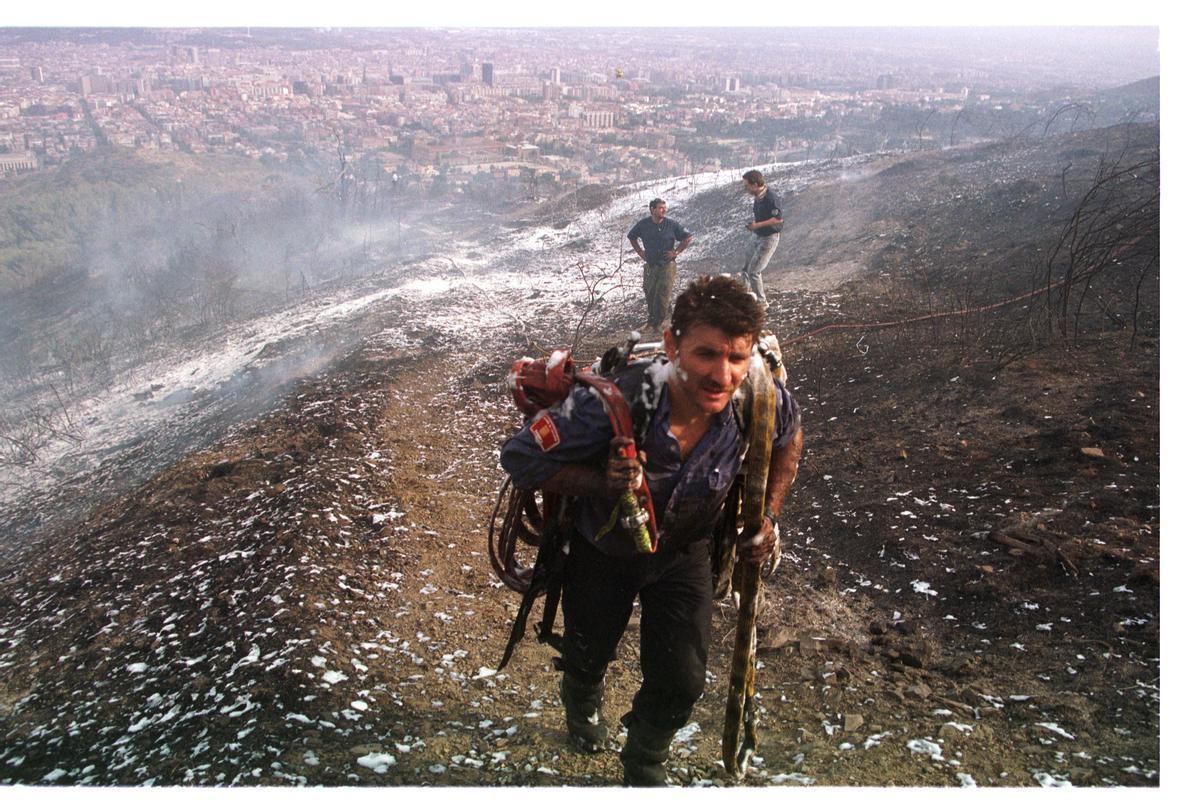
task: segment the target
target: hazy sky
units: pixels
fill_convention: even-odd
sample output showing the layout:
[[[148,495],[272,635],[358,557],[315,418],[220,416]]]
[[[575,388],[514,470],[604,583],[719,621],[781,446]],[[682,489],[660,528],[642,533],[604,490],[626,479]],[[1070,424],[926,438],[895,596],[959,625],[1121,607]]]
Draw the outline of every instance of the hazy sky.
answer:
[[[118,0],[102,3],[80,0],[62,0],[38,3],[9,3],[0,18],[0,25],[83,25],[158,26],[197,25],[436,26],[653,25],[756,26],[833,24],[840,25],[949,25],[1022,24],[1045,25],[1163,25],[1165,3],[1153,0],[1131,3],[1126,0],[1007,0],[1003,3],[981,4],[957,0],[913,0],[903,3],[863,0],[853,4],[781,3],[742,4],[720,2],[654,3],[647,0],[607,0],[601,4],[571,0],[458,0],[454,3],[414,0],[384,4],[373,0],[269,0],[252,4],[239,0],[207,0],[186,4],[146,0]]]

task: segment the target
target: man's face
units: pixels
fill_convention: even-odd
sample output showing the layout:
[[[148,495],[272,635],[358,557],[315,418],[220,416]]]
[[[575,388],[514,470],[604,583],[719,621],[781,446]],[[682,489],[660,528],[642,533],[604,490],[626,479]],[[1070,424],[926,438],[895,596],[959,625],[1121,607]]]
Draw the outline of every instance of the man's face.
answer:
[[[757,184],[753,183],[746,179],[743,179],[743,185],[744,189],[748,194],[755,195],[760,191],[761,187]]]
[[[694,326],[678,341],[670,329],[664,333],[664,343],[668,356],[676,364],[677,376],[676,388],[682,393],[684,403],[709,414],[719,413],[724,409],[748,372],[754,343],[751,334],[734,337],[711,325],[701,324]]]
[[[654,223],[661,223],[665,217],[667,212],[667,205],[664,203],[650,208],[650,216]]]

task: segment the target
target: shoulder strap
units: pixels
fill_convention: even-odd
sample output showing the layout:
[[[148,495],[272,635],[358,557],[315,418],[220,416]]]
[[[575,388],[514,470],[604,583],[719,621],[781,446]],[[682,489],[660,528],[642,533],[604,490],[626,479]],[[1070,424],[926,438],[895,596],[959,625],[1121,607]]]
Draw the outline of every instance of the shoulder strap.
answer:
[[[653,414],[659,403],[665,386],[665,376],[666,356],[658,355],[652,358],[636,361],[615,370],[612,376],[629,406],[633,425],[634,438],[640,448],[646,437]]]

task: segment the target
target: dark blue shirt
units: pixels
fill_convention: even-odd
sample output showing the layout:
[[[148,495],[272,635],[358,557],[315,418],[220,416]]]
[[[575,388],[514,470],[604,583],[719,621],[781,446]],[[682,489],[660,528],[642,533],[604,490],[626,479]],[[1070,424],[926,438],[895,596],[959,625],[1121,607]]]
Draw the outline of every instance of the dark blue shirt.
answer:
[[[768,187],[761,198],[755,197],[753,204],[754,218],[756,222],[762,222],[777,217],[781,222],[777,224],[758,228],[754,232],[761,237],[781,232],[783,215],[777,195]]]
[[[641,446],[646,453],[645,475],[651,492],[660,540],[659,550],[673,550],[712,534],[721,505],[743,461],[747,449],[730,403],[718,416],[684,462],[677,441],[669,432],[670,410],[669,392],[664,388]],[[530,429],[539,425],[537,416],[504,444],[500,463],[520,489],[534,489],[569,464],[580,463],[601,467],[606,463],[613,431],[601,401],[586,387],[577,386],[566,400],[544,412],[556,428],[553,434],[537,436]],[[596,542],[595,537],[612,515],[614,503],[603,497],[573,497],[572,523],[577,531],[608,555],[630,559],[638,554],[626,529],[617,526]],[[780,382],[775,381],[777,394],[775,447],[782,447],[793,438],[800,423],[800,412],[793,398]],[[621,385],[625,376],[619,375],[616,382]]]
[[[683,241],[692,235],[678,222],[666,216],[661,223],[654,223],[651,217],[647,216],[634,225],[626,237],[632,241],[640,238],[645,251],[647,264],[662,265],[671,260],[665,256],[667,251],[673,250],[677,241]]]

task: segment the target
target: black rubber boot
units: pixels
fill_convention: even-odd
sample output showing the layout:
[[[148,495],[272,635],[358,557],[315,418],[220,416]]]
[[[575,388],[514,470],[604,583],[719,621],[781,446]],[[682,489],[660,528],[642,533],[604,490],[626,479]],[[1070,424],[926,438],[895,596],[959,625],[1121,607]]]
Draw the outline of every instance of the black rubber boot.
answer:
[[[632,787],[656,787],[667,786],[665,763],[669,754],[669,748],[676,731],[672,729],[661,729],[644,722],[629,711],[621,720],[628,730],[626,742],[620,753],[620,759],[624,769],[624,785]]]
[[[603,681],[597,684],[587,684],[564,671],[562,681],[560,695],[564,708],[568,733],[571,740],[578,748],[587,753],[597,753],[603,749],[608,737],[608,732],[606,724],[602,717],[603,691]]]

